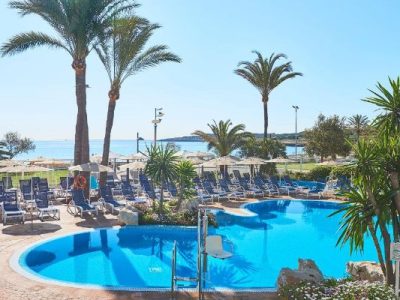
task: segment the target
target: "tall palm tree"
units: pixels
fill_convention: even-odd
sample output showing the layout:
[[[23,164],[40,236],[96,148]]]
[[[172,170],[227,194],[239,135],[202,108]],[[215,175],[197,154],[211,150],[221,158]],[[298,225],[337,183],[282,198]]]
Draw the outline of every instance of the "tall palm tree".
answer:
[[[46,46],[52,48],[57,48],[65,50],[72,58],[72,67],[75,73],[75,88],[77,107],[78,108],[75,132],[74,164],[79,164],[89,162],[89,138],[86,107],[86,69],[87,71],[86,59],[89,54],[96,44],[100,42],[104,39],[104,34],[110,26],[113,18],[123,13],[134,9],[138,5],[132,0],[103,0],[99,1],[87,0],[66,0],[60,1],[38,0],[18,0],[9,2],[10,7],[17,10],[23,16],[33,14],[39,16],[49,24],[58,35],[54,36],[45,33],[32,31],[16,35],[3,45],[1,49],[2,55],[12,55],[40,46]]]
[[[234,126],[230,120],[224,121],[220,120],[217,124],[215,119],[212,124],[207,124],[211,130],[213,134],[209,134],[199,130],[196,130],[193,134],[198,136],[208,143],[208,150],[213,149],[218,156],[223,156],[230,155],[234,150],[238,149],[245,144],[246,140],[253,138],[253,135],[249,132],[245,132],[245,124],[239,124]]]
[[[301,72],[293,72],[292,65],[290,61],[277,66],[274,64],[281,58],[287,59],[286,55],[281,53],[279,54],[272,53],[269,58],[265,58],[257,51],[253,51],[257,57],[254,62],[244,61],[239,62],[238,67],[234,72],[248,81],[260,92],[264,110],[264,139],[267,139],[268,129],[268,104],[270,93],[283,82],[294,77],[303,75]]]
[[[174,182],[177,178],[177,169],[178,157],[173,149],[165,148],[162,146],[153,146],[148,150],[149,154],[149,161],[148,159],[145,169],[145,173],[153,180],[151,181],[160,186],[160,200],[159,213],[162,214],[163,212],[163,201],[164,183],[169,181]]]
[[[110,146],[111,132],[113,124],[116,102],[120,97],[120,90],[123,83],[127,78],[141,71],[167,61],[180,62],[180,58],[172,53],[167,51],[167,46],[163,45],[159,45],[144,49],[148,41],[156,29],[161,27],[156,24],[151,24],[145,19],[137,17],[131,17],[115,20],[105,42],[100,44],[95,48],[105,68],[110,82],[110,88],[108,94],[108,109],[105,134],[103,148],[102,165],[108,165]]]
[[[368,125],[369,123],[368,117],[364,115],[358,114],[351,116],[348,120],[348,124],[350,127],[354,132],[356,135],[358,141],[359,139],[359,138],[362,134]]]

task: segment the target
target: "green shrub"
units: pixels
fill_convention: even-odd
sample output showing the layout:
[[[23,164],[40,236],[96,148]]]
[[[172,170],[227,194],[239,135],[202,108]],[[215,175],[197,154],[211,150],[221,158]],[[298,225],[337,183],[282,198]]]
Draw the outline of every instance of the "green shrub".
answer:
[[[379,282],[372,283],[365,281],[353,281],[348,279],[342,280],[329,279],[321,283],[316,283],[304,282],[294,285],[287,286],[280,288],[278,292],[280,299],[289,300],[305,299],[312,300],[322,299],[343,300],[355,300],[370,299],[391,300],[396,299],[393,289],[391,287]]]
[[[336,178],[344,176],[350,179],[352,175],[353,172],[354,174],[354,167],[350,166],[335,166],[331,171],[330,175],[336,177]]]
[[[317,181],[324,180],[330,175],[332,168],[331,166],[316,166],[316,167],[312,169],[308,172],[306,176],[308,180],[312,180]]]
[[[155,208],[141,205],[142,206],[135,206],[139,213],[139,225],[169,225],[192,226],[197,226],[198,209],[189,209],[178,211],[173,210],[174,206],[166,205],[163,208],[163,215],[159,214],[159,209],[157,204]],[[209,213],[208,215],[209,225],[216,227],[218,226],[214,214]]]

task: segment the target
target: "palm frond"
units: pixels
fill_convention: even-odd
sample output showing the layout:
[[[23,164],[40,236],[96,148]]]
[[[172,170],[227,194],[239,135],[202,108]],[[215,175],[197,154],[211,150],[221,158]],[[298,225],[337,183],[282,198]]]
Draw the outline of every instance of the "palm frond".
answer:
[[[72,55],[71,51],[67,46],[63,44],[63,42],[52,37],[44,33],[36,32],[29,32],[23,33],[17,35],[12,38],[1,47],[2,56],[9,55],[14,55],[29,49],[41,46],[46,46],[64,49]]]

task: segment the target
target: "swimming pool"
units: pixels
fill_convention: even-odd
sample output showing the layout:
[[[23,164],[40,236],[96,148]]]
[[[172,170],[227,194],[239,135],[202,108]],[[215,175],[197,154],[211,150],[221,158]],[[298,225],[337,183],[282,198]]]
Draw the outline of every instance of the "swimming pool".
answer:
[[[357,254],[349,255],[349,247],[339,248],[335,247],[339,217],[326,218],[340,205],[332,202],[314,201],[269,200],[246,205],[246,209],[253,212],[253,216],[247,217],[235,216],[220,212],[215,212],[219,228],[209,228],[209,234],[220,234],[234,244],[234,257],[221,261],[209,256],[206,288],[215,289],[222,288],[243,290],[273,288],[281,267],[297,268],[297,258],[309,258],[314,259],[325,275],[331,277],[345,277],[345,263],[350,260],[372,260],[376,258],[372,242],[368,239],[363,255]],[[177,275],[194,277],[196,269],[196,255],[197,237],[196,228],[168,226],[141,226],[134,227],[98,229],[44,241],[25,250],[17,259],[19,271],[41,279],[56,281],[67,285],[108,288],[113,289],[135,289],[140,290],[169,289],[171,282],[171,256],[173,241],[177,240]]]

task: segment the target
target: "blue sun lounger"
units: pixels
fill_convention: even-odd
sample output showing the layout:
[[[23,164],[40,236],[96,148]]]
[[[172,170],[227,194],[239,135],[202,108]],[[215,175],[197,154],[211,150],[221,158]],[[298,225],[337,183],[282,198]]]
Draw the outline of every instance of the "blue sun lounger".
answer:
[[[78,189],[74,189],[70,192],[72,192],[72,199],[69,205],[75,208],[75,212],[72,212],[75,216],[79,214],[82,218],[83,217],[83,213],[94,213],[98,216],[98,210],[96,206],[91,205],[89,200],[85,199],[84,195],[83,190]]]
[[[100,193],[101,199],[100,199],[103,203],[104,206],[112,213],[114,213],[114,211],[118,211],[125,206],[121,204],[114,199],[113,196],[111,187],[107,185],[107,186],[100,187]]]
[[[22,224],[24,223],[25,219],[24,211],[21,208],[18,202],[17,196],[17,192],[15,191],[11,191],[9,192],[3,192],[1,196],[0,194],[0,199],[2,207],[2,217],[3,225],[6,225],[9,220],[13,220],[18,222]]]

